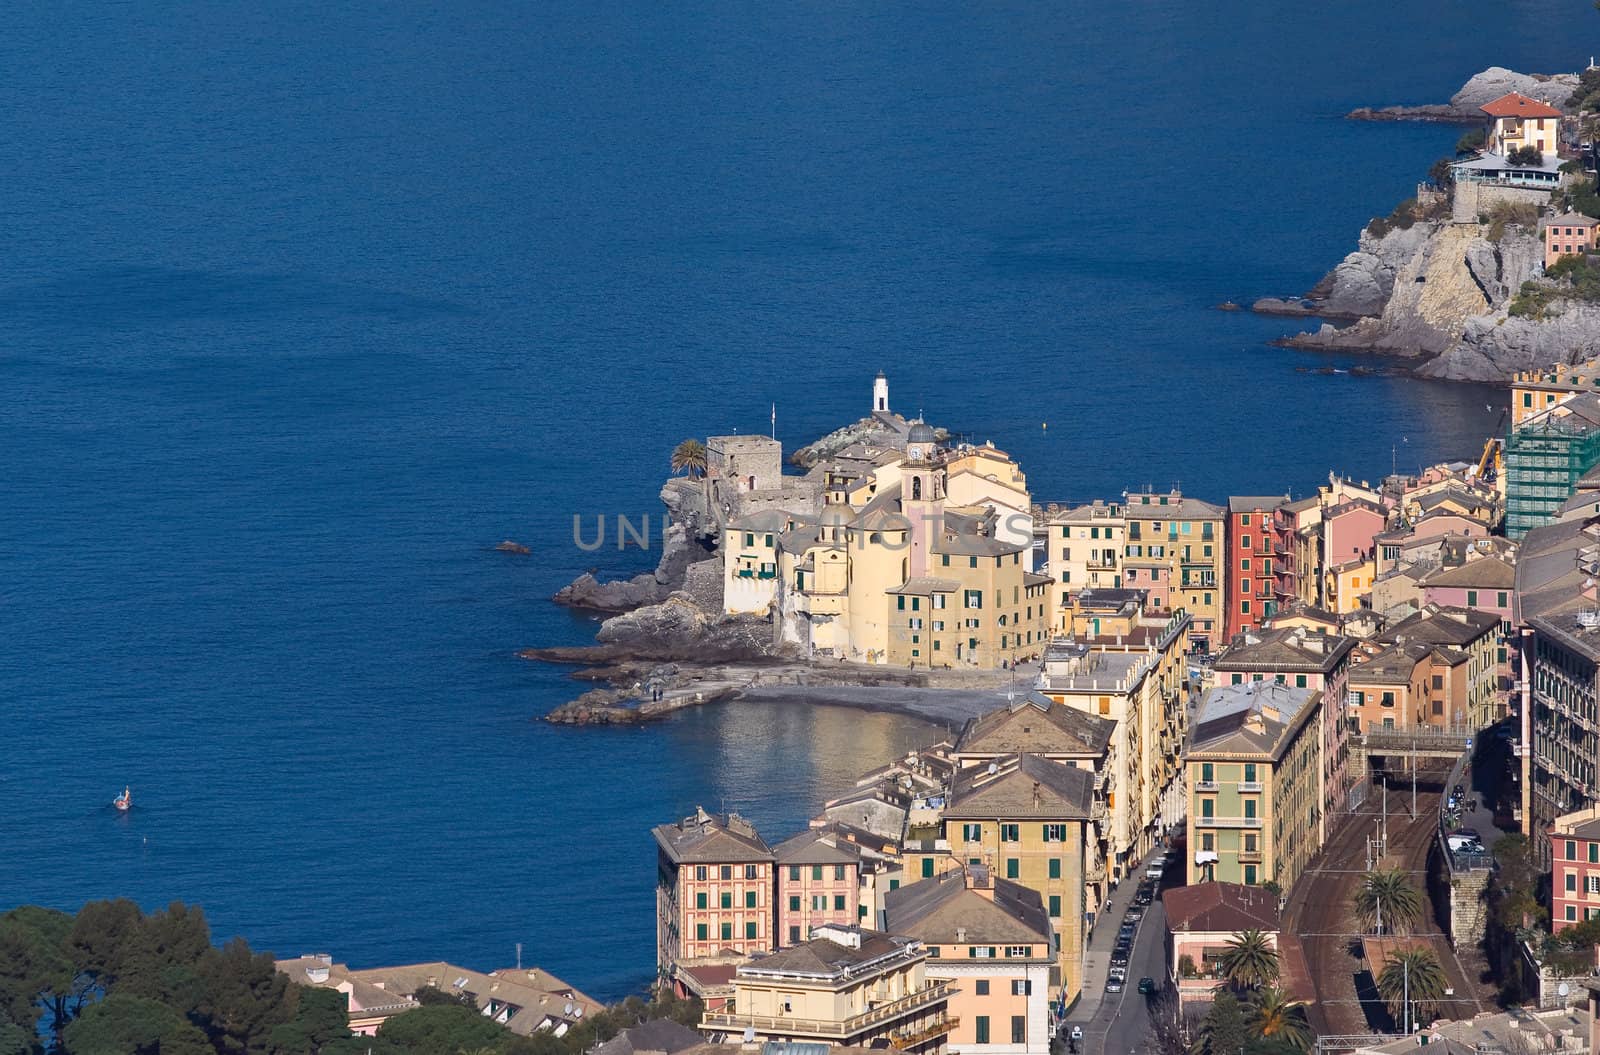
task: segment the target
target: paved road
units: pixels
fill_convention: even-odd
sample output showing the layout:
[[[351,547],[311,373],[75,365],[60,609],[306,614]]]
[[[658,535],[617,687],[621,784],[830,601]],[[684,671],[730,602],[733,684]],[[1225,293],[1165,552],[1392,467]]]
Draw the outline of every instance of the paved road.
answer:
[[[1165,916],[1158,898],[1148,909],[1138,928],[1127,968],[1127,981],[1121,994],[1104,992],[1117,933],[1149,862],[1159,856],[1159,852],[1141,862],[1134,875],[1122,882],[1109,898],[1107,907],[1090,937],[1086,951],[1083,994],[1060,1032],[1064,1038],[1074,1024],[1082,1027],[1086,1035],[1082,1055],[1116,1055],[1143,1050],[1149,1025],[1147,998],[1136,991],[1139,978],[1150,977],[1163,985],[1169,984],[1165,961]]]

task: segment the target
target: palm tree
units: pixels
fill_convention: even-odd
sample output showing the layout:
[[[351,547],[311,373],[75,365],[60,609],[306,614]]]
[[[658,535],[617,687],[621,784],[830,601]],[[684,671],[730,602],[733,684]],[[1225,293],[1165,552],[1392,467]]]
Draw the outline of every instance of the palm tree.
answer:
[[[1405,1019],[1405,1005],[1408,998],[1413,1012],[1411,1017],[1413,1026],[1419,1016],[1431,1019],[1433,1010],[1443,998],[1446,982],[1444,972],[1437,957],[1431,949],[1415,948],[1390,954],[1376,980],[1377,988],[1397,1023]]]
[[[1408,933],[1422,917],[1423,907],[1421,896],[1403,869],[1376,869],[1365,874],[1354,898],[1354,906],[1357,916],[1366,928],[1389,934]]]
[[[671,456],[671,468],[674,473],[688,476],[691,480],[700,478],[708,516],[711,511],[711,495],[708,474],[708,463],[705,445],[697,439],[689,438],[681,441],[673,450]]]
[[[1247,1022],[1254,1035],[1264,1040],[1280,1043],[1298,1051],[1306,1051],[1310,1046],[1315,1036],[1307,1020],[1303,1004],[1291,998],[1282,989],[1268,986],[1255,991],[1247,1000]]]
[[[1258,929],[1248,929],[1234,935],[1227,944],[1227,949],[1218,960],[1218,967],[1223,977],[1234,986],[1245,989],[1269,985],[1277,978],[1279,971],[1279,956],[1265,932]]]

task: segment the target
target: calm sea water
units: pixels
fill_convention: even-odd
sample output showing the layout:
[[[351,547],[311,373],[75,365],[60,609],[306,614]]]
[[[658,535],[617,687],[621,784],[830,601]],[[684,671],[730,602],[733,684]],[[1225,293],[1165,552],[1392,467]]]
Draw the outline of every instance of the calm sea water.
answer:
[[[524,955],[600,996],[619,996],[651,974],[651,826],[702,804],[743,810],[777,838],[858,773],[936,732],[905,720],[822,709],[723,706],[642,731],[561,730],[529,720],[576,691],[560,672],[514,660],[516,646],[585,641],[595,625],[544,600],[585,566],[631,573],[649,557],[573,550],[572,514],[651,514],[670,445],[685,435],[766,429],[772,403],[791,445],[861,414],[877,369],[890,373],[893,404],[1012,449],[1040,497],[1077,500],[1151,482],[1207,496],[1310,489],[1332,468],[1367,476],[1477,450],[1500,396],[1474,387],[1302,375],[1295,367],[1340,362],[1267,348],[1285,323],[1211,310],[1218,301],[1303,290],[1456,139],[1458,129],[1341,122],[1353,105],[1438,100],[1483,65],[1571,70],[1600,22],[1585,3],[1352,3],[1293,9],[1262,2],[810,4],[468,3],[368,6],[220,1],[201,5],[10,3],[0,19],[0,658],[0,905],[116,896],[203,903],[218,929],[287,955],[326,949],[356,964],[443,957],[486,969]],[[127,781],[139,807],[121,819],[104,805]],[[490,551],[505,536],[535,547],[521,560]]]

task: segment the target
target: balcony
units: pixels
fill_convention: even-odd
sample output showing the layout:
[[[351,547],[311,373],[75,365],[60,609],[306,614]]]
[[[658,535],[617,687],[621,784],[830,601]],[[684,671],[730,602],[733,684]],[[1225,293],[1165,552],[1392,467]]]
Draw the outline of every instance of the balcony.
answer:
[[[1243,863],[1260,863],[1262,860],[1262,852],[1258,849],[1241,849],[1237,855],[1239,861]]]
[[[878,1006],[841,1021],[812,1020],[787,1016],[763,1016],[734,1013],[706,1013],[700,1028],[739,1033],[748,1028],[761,1032],[835,1038],[841,1041],[858,1035],[875,1025],[945,1002],[954,991],[954,982],[943,981],[930,984],[918,992]]]
[[[946,1035],[959,1025],[959,1016],[941,1016],[941,1017],[917,1029],[901,1034],[892,1035],[889,1040],[890,1047],[896,1050],[902,1050],[919,1045],[937,1037]]]
[[[1086,569],[1091,570],[1114,571],[1118,568],[1115,560],[1090,559],[1086,563]]]
[[[1194,786],[1194,790],[1201,791],[1213,792],[1218,790],[1218,783],[1214,780],[1198,780]]]
[[[1261,792],[1263,789],[1263,784],[1258,781],[1241,781],[1236,784],[1238,792]]]
[[[1199,827],[1249,829],[1261,829],[1264,821],[1258,817],[1241,817],[1207,816],[1202,815],[1196,819],[1195,824]]]

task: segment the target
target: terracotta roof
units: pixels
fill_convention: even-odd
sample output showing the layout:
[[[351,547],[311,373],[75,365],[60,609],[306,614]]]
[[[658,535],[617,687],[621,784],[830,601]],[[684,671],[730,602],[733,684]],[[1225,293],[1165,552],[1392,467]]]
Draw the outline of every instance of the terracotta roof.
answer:
[[[1483,112],[1492,117],[1539,118],[1561,118],[1562,111],[1539,101],[1516,92],[1511,92],[1480,107]]]
[[[1220,882],[1204,882],[1188,886],[1168,889],[1161,896],[1171,931],[1227,932],[1231,933],[1249,929],[1258,929],[1275,932],[1279,929],[1278,898],[1262,887]]]

